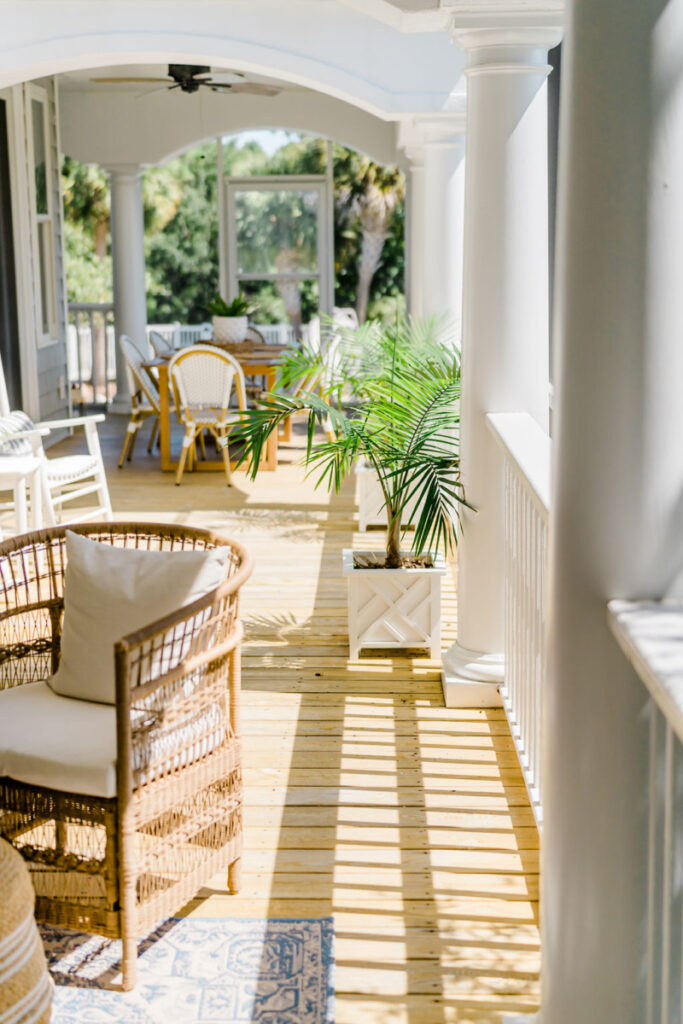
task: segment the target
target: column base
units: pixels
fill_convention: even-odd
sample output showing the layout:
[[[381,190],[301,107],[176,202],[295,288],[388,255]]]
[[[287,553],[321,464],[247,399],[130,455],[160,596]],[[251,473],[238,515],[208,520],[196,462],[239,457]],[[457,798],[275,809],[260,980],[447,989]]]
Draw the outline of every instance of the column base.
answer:
[[[504,682],[504,658],[502,654],[487,654],[466,649],[455,642],[445,653],[442,660],[442,684],[445,706],[450,707],[495,707],[502,706],[502,700],[499,693],[499,686]]]
[[[120,398],[116,395],[107,408],[108,413],[116,415],[130,415],[132,410],[132,404],[129,396],[124,396]]]

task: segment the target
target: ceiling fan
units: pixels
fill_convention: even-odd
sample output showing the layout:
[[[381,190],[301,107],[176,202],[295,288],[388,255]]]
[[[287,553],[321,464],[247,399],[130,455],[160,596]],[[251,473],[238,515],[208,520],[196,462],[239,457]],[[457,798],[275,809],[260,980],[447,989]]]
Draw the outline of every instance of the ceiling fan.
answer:
[[[164,83],[163,87],[170,90],[179,88],[183,93],[196,93],[202,85],[218,93],[245,93],[264,96],[273,96],[281,92],[279,88],[263,83],[238,81],[246,76],[239,72],[218,73],[212,76],[210,66],[169,64],[167,78],[149,77],[94,77],[89,80],[95,83],[117,84],[132,83]],[[168,84],[168,79],[172,79],[172,84]]]

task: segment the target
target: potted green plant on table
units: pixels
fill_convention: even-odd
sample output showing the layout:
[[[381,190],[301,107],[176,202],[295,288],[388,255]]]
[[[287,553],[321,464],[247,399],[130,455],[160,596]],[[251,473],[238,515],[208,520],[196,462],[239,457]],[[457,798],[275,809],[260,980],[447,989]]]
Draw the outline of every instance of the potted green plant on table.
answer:
[[[251,476],[256,476],[266,439],[281,422],[300,410],[307,414],[306,464],[318,477],[318,484],[339,489],[346,475],[360,459],[374,471],[382,491],[387,527],[384,551],[344,551],[344,571],[348,580],[349,641],[351,657],[357,657],[361,647],[399,648],[427,646],[434,658],[440,651],[440,576],[445,570],[444,556],[455,546],[461,506],[467,504],[460,478],[458,444],[460,382],[459,361],[455,348],[444,340],[438,320],[412,320],[385,327],[369,324],[356,331],[336,329],[317,352],[303,346],[288,353],[281,364],[279,378],[283,391],[265,396],[258,408],[247,411],[233,436],[244,444],[242,460],[249,459]],[[401,550],[405,509],[416,509],[411,551]],[[316,438],[316,426],[325,427],[327,441]]]
[[[207,312],[212,313],[212,325],[214,340],[220,344],[239,344],[245,340],[248,326],[248,316],[252,309],[247,299],[243,295],[239,295],[228,304],[221,296],[217,296],[206,306]]]

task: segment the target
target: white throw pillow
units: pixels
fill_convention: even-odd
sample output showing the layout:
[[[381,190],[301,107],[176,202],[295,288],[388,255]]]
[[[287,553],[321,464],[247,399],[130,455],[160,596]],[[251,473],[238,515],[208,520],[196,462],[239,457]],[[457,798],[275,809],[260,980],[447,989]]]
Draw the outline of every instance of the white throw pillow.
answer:
[[[127,634],[136,631],[211,592],[225,580],[229,548],[223,547],[202,551],[172,552],[120,548],[66,531],[67,562],[60,666],[49,682],[54,692],[65,696],[111,704],[115,703],[114,643]]]

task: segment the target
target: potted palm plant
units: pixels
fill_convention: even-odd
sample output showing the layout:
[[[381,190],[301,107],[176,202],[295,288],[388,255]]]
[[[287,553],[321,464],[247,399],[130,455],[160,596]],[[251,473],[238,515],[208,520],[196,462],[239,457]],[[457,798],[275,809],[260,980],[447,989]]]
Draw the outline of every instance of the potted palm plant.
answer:
[[[266,396],[258,408],[246,411],[234,436],[243,443],[242,460],[249,459],[251,476],[256,476],[264,446],[271,431],[294,412],[307,412],[307,443],[304,461],[321,483],[337,489],[359,459],[373,470],[382,492],[387,529],[384,551],[344,551],[344,571],[348,579],[349,635],[351,656],[356,658],[362,646],[390,648],[428,646],[434,658],[440,650],[440,575],[446,570],[443,556],[455,545],[460,508],[466,503],[459,472],[458,436],[460,381],[458,354],[445,339],[439,321],[413,319],[384,328],[372,323],[356,331],[334,329],[317,352],[303,346],[286,354],[278,377],[283,390]],[[411,551],[401,549],[404,517],[407,508],[415,509]],[[324,426],[328,440],[317,439],[316,426]]]
[[[250,304],[244,296],[239,295],[228,304],[221,296],[217,296],[205,307],[212,316],[212,325],[214,340],[220,344],[237,344],[242,342],[246,339],[248,324],[248,316],[251,311]]]

